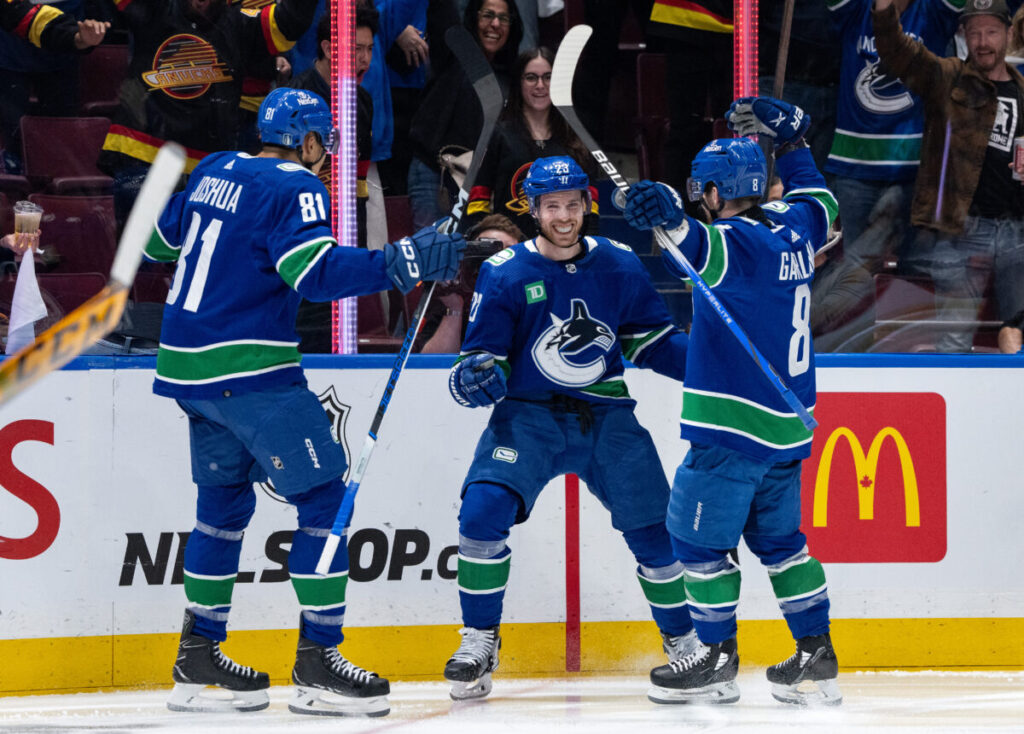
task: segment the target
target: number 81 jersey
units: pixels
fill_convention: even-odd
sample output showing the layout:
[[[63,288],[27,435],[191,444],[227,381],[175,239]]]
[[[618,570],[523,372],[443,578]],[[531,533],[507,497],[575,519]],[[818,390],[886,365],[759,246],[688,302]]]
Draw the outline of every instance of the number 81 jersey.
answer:
[[[150,259],[177,263],[164,312],[154,392],[171,397],[203,398],[303,381],[295,322],[300,299],[323,301],[390,288],[382,252],[337,246],[328,220],[328,194],[314,173],[297,163],[227,151],[208,156],[194,170],[184,191],[174,195],[162,214],[145,252]]]

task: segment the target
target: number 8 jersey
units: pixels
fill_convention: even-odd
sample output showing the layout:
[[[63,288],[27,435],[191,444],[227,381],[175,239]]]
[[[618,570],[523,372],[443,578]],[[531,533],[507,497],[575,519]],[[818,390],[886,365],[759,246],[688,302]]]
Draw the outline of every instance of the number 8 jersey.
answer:
[[[815,253],[823,247],[838,208],[807,148],[781,156],[776,167],[787,191],[783,199],[707,225],[688,217],[690,227],[679,247],[732,316],[805,406],[812,409],[816,396],[814,355],[810,326],[810,284],[813,278]],[[706,299],[695,293],[681,417],[681,436],[692,443],[725,446],[773,463],[805,458],[810,454],[812,435],[788,406]],[[687,277],[666,252],[664,259],[669,269],[681,278]]]
[[[329,222],[329,201],[326,189],[313,173],[297,163],[233,152],[208,155],[194,170],[184,191],[174,195],[159,219],[145,254],[154,261],[178,262],[164,312],[154,392],[170,397],[207,398],[283,384],[303,384],[295,321],[300,300],[326,301],[388,289],[392,284],[386,273],[384,252],[337,246]]]

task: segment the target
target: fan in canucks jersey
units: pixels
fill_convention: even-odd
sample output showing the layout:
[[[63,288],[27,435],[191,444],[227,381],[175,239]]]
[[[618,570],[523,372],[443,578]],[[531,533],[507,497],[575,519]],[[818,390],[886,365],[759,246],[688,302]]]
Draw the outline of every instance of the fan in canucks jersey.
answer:
[[[194,170],[184,191],[173,196],[162,215],[146,252],[152,259],[178,262],[165,307],[154,392],[176,399],[189,420],[193,480],[198,486],[197,519],[184,553],[184,585],[188,605],[173,677],[176,685],[167,705],[179,711],[256,710],[268,706],[268,675],[237,664],[221,653],[244,532],[257,504],[252,482],[272,479],[277,491],[297,508],[298,522],[288,559],[289,574],[301,608],[299,643],[292,678],[298,689],[288,708],[297,713],[386,715],[389,682],[346,661],[340,654],[349,556],[343,540],[327,576],[317,576],[314,570],[344,494],[345,456],[315,395],[308,389],[300,365],[295,320],[300,300],[324,301],[384,290],[394,285],[407,292],[419,281],[454,278],[465,241],[425,229],[377,252],[337,246],[328,220],[328,194],[316,174],[338,139],[324,100],[304,90],[277,89],[265,98],[258,115],[263,148],[257,156],[227,151],[208,156]],[[210,684],[223,690],[217,697],[204,695]]]
[[[667,523],[676,556],[683,564],[687,597],[702,649],[689,658],[652,670],[650,698],[659,703],[698,701],[729,703],[738,700],[736,626],[741,571],[728,554],[741,538],[766,567],[782,612],[797,643],[797,655],[767,670],[775,697],[789,703],[840,703],[836,658],[829,636],[829,604],[822,565],[810,556],[800,526],[800,477],[802,460],[809,455],[812,437],[706,299],[695,296],[680,432],[691,444],[672,486]],[[798,107],[770,98],[746,98],[735,101],[726,117],[736,132],[770,136],[777,143],[777,169],[786,190],[782,201],[759,205],[766,181],[766,161],[758,145],[748,138],[718,139],[707,144],[693,161],[688,194],[708,214],[708,225],[686,216],[678,193],[665,184],[643,181],[630,190],[624,215],[632,226],[644,229],[663,225],[732,317],[752,339],[802,403],[812,409],[815,400],[814,355],[808,323],[814,253],[823,246],[837,207],[802,137],[810,121]],[[687,277],[667,253],[664,262],[681,278]],[[819,684],[808,693],[804,681]]]
[[[921,100],[879,61],[871,19],[874,0],[825,0],[839,32],[841,48],[840,77],[835,134],[825,169],[834,175],[833,187],[839,203],[844,236],[844,255],[849,264],[877,272],[891,242],[896,242],[897,255],[914,232],[909,226],[913,184],[918,170],[925,111]],[[921,41],[930,50],[942,57],[955,32],[964,0],[897,0],[903,32]],[[878,237],[868,232],[871,223],[884,215],[892,218],[885,228],[896,235],[896,239]],[[887,215],[880,202],[895,202],[895,215]]]
[[[686,605],[681,566],[674,558],[665,523],[669,487],[650,435],[635,419],[634,406],[623,377],[624,358],[679,380],[683,379],[688,337],[673,325],[640,260],[628,247],[602,237],[580,237],[590,202],[588,177],[570,156],[541,158],[532,164],[523,187],[541,235],[501,251],[484,263],[476,282],[465,339],[448,381],[454,399],[466,407],[495,406],[463,485],[459,527],[458,583],[463,622],[462,643],[443,670],[454,699],[485,697],[491,689],[491,673],[497,668],[502,607],[512,557],[507,541],[512,525],[526,521],[541,490],[555,477],[571,472],[579,475],[606,509],[638,562],[637,575],[671,660],[686,656],[697,644]]]

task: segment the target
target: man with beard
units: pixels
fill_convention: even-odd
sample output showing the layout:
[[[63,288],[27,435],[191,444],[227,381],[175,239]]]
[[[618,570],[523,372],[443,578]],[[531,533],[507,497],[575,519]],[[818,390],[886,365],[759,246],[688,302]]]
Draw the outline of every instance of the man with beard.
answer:
[[[495,406],[463,486],[459,525],[458,585],[463,624],[461,645],[444,667],[444,677],[452,683],[452,699],[481,698],[489,693],[501,643],[499,627],[512,554],[507,542],[512,525],[526,521],[542,489],[559,474],[576,473],[605,508],[639,564],[637,574],[670,660],[684,659],[697,646],[682,584],[681,565],[674,560],[665,522],[669,487],[651,437],[635,418],[634,405],[623,378],[624,359],[682,381],[689,336],[674,326],[642,263],[628,247],[602,237],[580,237],[591,204],[588,177],[572,157],[560,156],[535,160],[523,186],[541,235],[498,252],[480,267],[461,353],[450,374],[449,387],[455,400],[465,407]]]
[[[286,0],[255,10],[227,4],[225,0],[119,0],[116,4],[132,36],[133,53],[120,93],[120,105],[104,143],[98,165],[114,179],[115,208],[119,222],[125,219],[158,148],[169,139],[184,145],[187,153],[186,174],[190,173],[202,158],[212,152],[237,149],[243,78],[261,75],[274,56],[286,52],[311,24],[318,0]]]
[[[921,147],[921,158],[911,210],[911,222],[933,234],[934,248],[916,254],[921,260],[910,264],[935,280],[939,321],[952,322],[936,340],[936,349],[945,352],[970,352],[986,288],[994,277],[999,319],[1009,320],[1024,307],[1024,187],[1013,176],[1014,139],[1024,134],[1024,77],[1005,62],[1010,30],[1010,17],[1005,0],[967,0],[961,18],[968,51],[967,59],[939,58],[916,40],[902,33],[895,0],[875,0],[874,30],[880,60],[925,102],[925,125]]]
[[[186,546],[184,562],[185,619],[173,675],[176,684],[167,705],[174,711],[254,711],[268,707],[269,675],[235,663],[221,652],[238,572],[243,535],[257,504],[253,482],[272,480],[277,492],[296,508],[298,522],[288,557],[288,569],[301,609],[298,647],[292,677],[297,689],[288,709],[298,714],[379,716],[388,713],[389,682],[349,662],[338,651],[346,607],[348,552],[343,540],[325,576],[314,571],[344,494],[345,450],[332,438],[329,421],[301,371],[295,322],[300,297],[323,302],[395,288],[407,293],[421,280],[446,280],[455,277],[465,244],[460,235],[441,235],[429,227],[378,251],[336,246],[330,223],[327,191],[315,175],[328,153],[337,151],[338,139],[327,104],[311,92],[280,88],[266,96],[258,116],[263,148],[257,157],[237,151],[211,154],[198,165],[185,190],[171,198],[145,251],[151,259],[178,263],[163,317],[154,393],[175,399],[188,417],[193,479],[198,488],[196,524]],[[221,689],[210,696],[208,686]]]

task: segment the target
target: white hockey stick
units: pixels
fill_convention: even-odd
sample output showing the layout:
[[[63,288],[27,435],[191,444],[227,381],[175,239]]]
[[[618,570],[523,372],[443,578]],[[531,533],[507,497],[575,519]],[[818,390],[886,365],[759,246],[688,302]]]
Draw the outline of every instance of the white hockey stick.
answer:
[[[184,169],[185,155],[183,148],[175,143],[166,143],[159,151],[142,186],[122,234],[107,284],[101,291],[37,337],[33,342],[0,364],[0,404],[21,392],[50,372],[66,364],[94,342],[112,331],[120,322],[128,295],[156,220],[172,193]]]
[[[592,32],[588,25],[577,25],[568,31],[558,49],[552,71],[552,79],[550,91],[552,102],[618,189],[624,195],[629,191],[629,185],[590,135],[574,110],[572,99],[572,83],[578,60]],[[775,369],[757,348],[667,233],[660,226],[653,229],[658,245],[667,251],[709,303],[718,315],[808,430],[813,430],[818,423],[783,380]]]

